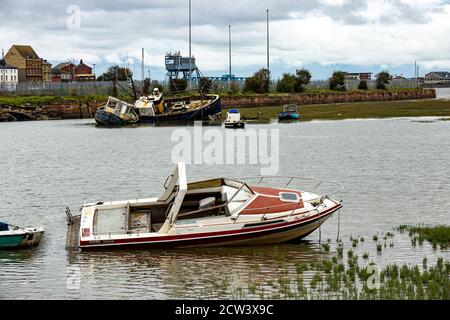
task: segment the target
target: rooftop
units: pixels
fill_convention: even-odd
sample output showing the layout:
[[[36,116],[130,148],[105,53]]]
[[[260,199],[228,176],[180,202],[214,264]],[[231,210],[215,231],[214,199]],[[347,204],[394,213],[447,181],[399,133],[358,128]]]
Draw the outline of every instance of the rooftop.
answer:
[[[425,78],[432,76],[432,75],[436,75],[441,78],[450,78],[450,72],[444,71],[438,71],[434,72],[431,72],[424,76],[427,77]]]
[[[17,69],[16,67],[9,65],[3,60],[0,59],[0,69]]]
[[[27,45],[14,45],[11,47],[14,47],[19,53],[23,58],[32,59],[39,59],[39,57],[31,46]]]

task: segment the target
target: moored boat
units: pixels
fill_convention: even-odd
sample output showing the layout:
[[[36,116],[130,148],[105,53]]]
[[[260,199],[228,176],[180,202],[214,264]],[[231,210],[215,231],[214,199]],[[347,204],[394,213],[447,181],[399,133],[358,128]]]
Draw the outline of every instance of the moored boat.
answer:
[[[4,223],[0,222],[0,249],[11,248],[20,248],[25,247],[34,246],[38,245],[43,235],[44,231],[44,227],[30,228],[22,228]]]
[[[241,116],[239,110],[235,109],[230,109],[227,113],[227,117],[225,121],[224,122],[225,128],[243,128],[245,127],[245,123],[241,118]]]
[[[297,105],[291,104],[287,105],[284,105],[283,107],[283,111],[278,114],[279,120],[297,120],[301,119],[301,117],[299,113],[297,111]]]
[[[76,219],[70,218],[68,235],[76,233],[75,246],[83,250],[100,249],[174,248],[179,247],[256,245],[280,243],[303,238],[315,230],[335,212],[342,207],[342,203],[330,198],[331,194],[321,195],[289,188],[290,183],[297,177],[288,177],[288,183],[282,188],[278,188],[263,186],[262,181],[274,177],[258,177],[260,184],[250,185],[243,181],[234,179],[220,178],[187,183],[184,163],[179,163],[173,173],[166,181],[163,193],[157,198],[137,199],[121,201],[99,202],[84,205],[81,209],[81,215]]]
[[[162,93],[156,92],[151,96],[139,98],[135,104],[135,109],[139,116],[141,122],[146,122],[155,123],[177,121],[184,121],[207,120],[221,113],[221,100],[220,96],[214,94],[198,96],[190,96],[178,98],[172,98],[163,100]]]
[[[118,126],[130,124],[134,124],[139,122],[139,118],[134,109],[134,105],[130,104],[126,102],[113,97],[109,97],[107,103],[102,107],[97,109],[95,115],[95,120],[97,124],[102,125],[118,125]]]

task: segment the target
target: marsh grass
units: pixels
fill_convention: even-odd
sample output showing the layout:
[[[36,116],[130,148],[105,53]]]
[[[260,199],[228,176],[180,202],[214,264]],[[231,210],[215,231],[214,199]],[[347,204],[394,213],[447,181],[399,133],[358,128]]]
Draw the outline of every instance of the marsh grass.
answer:
[[[427,100],[384,101],[331,104],[313,105],[301,105],[298,112],[302,115],[302,121],[319,120],[336,120],[358,118],[378,118],[401,117],[433,116],[442,117],[450,116],[450,105],[448,101],[427,99]],[[251,118],[258,117],[262,121],[267,121],[278,118],[278,113],[282,111],[282,106],[264,106],[260,107],[254,107],[240,108],[242,116]],[[227,109],[225,107],[222,115],[226,117]],[[228,106],[232,108],[235,106]]]
[[[425,240],[431,243],[434,249],[436,249],[438,245],[443,249],[447,249],[450,244],[450,226],[445,225],[433,226],[428,226],[424,225],[412,226],[402,225],[397,228],[397,230],[402,233],[408,231],[411,238],[412,243],[415,247],[416,244],[422,245]]]
[[[298,260],[294,262],[276,246],[270,255],[262,257],[250,267],[248,276],[243,277],[245,284],[242,280],[232,281],[228,274],[225,279],[216,278],[217,284],[211,287],[212,292],[202,296],[241,299],[351,299],[376,300],[380,299],[421,300],[450,300],[450,262],[439,256],[434,265],[429,264],[426,256],[420,265],[392,263],[379,268],[373,260],[368,263],[369,257],[369,252],[363,253],[361,262],[352,244],[348,249],[344,247],[344,243],[340,240],[336,246],[336,254],[319,255],[312,261]],[[264,265],[271,264],[278,267],[268,273]],[[383,243],[376,241],[376,251],[381,254]],[[388,235],[391,244],[394,236]],[[333,245],[327,241],[320,248],[324,245]]]

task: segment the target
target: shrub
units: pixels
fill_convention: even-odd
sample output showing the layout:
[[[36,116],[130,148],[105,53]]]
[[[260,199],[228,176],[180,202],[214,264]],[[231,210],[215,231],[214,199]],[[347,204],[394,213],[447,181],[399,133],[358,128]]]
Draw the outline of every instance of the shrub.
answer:
[[[270,75],[270,71],[264,68],[258,71],[252,76],[246,79],[244,86],[244,90],[245,92],[266,93],[269,91]]]
[[[292,93],[296,91],[297,80],[295,76],[291,74],[287,73],[284,73],[281,80],[279,80],[276,87],[276,91],[279,92],[288,93]]]
[[[307,69],[303,68],[296,70],[296,84],[295,91],[298,92],[303,92],[304,90],[304,86],[308,84],[309,83],[311,78],[311,74]]]
[[[209,79],[205,77],[201,77],[199,80],[199,92],[205,94],[209,93],[212,87],[212,81]]]
[[[368,90],[368,86],[367,81],[363,80],[362,79],[359,83],[358,88],[360,90]]]
[[[344,91],[346,90],[345,85],[345,73],[341,71],[334,71],[330,79],[329,80],[329,86],[331,90],[335,90]]]
[[[392,78],[388,71],[382,71],[376,75],[376,88],[379,89],[384,90],[389,83]]]

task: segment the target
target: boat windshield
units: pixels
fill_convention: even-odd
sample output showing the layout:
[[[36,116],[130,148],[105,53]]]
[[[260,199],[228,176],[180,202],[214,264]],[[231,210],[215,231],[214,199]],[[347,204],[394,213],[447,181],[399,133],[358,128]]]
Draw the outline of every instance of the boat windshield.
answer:
[[[285,105],[284,108],[284,112],[297,112],[297,106],[295,105]]]
[[[224,179],[223,191],[226,196],[228,207],[229,212],[232,214],[244,205],[255,193],[247,186],[247,184],[236,180]]]

